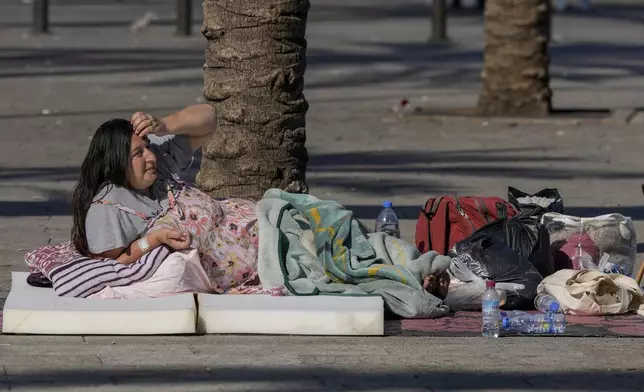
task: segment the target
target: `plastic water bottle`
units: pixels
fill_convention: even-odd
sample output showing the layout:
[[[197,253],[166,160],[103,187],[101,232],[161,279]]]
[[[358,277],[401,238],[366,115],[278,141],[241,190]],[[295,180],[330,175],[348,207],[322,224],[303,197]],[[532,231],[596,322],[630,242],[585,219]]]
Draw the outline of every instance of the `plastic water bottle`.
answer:
[[[535,297],[534,302],[535,308],[542,313],[548,314],[549,313],[558,313],[560,310],[560,305],[558,301],[552,296],[548,294],[540,294]]]
[[[572,264],[574,269],[598,269],[598,266],[594,262],[592,257],[588,253],[584,251],[581,245],[581,240],[577,245],[575,253],[571,259]]]
[[[580,228],[579,237],[575,253],[572,257],[571,260],[574,269],[598,269],[598,267],[595,263],[591,255],[584,251],[582,244],[582,239],[584,234],[583,217],[580,221]]]
[[[541,313],[537,314],[531,314],[523,312],[508,312],[502,319],[502,324],[503,330],[508,331],[530,334],[562,334],[565,332],[566,326],[565,316],[561,313],[555,313],[545,314]]]
[[[378,216],[376,220],[375,227],[375,232],[383,232],[387,234],[395,237],[400,239],[400,231],[399,222],[397,217],[392,207],[392,202],[388,201],[383,202],[383,209]]]
[[[499,296],[495,288],[496,285],[494,281],[486,281],[486,289],[483,294],[482,299],[482,336],[490,338],[498,338],[501,325],[501,316],[499,308],[500,300]]]

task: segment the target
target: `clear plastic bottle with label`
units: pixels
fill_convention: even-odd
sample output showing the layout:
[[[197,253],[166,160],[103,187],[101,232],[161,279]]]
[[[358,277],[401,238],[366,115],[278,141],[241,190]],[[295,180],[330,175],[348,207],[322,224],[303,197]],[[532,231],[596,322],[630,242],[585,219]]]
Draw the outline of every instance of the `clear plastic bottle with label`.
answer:
[[[529,334],[561,334],[565,333],[566,327],[566,322],[564,314],[560,313],[555,313],[543,314],[545,313],[532,314],[524,312],[516,311],[504,313],[502,319],[502,327],[504,331],[515,332]]]
[[[500,306],[500,299],[498,293],[495,288],[496,285],[494,281],[486,281],[486,289],[483,294],[482,299],[482,336],[489,338],[498,338],[499,336],[501,325],[501,318],[499,306]]]

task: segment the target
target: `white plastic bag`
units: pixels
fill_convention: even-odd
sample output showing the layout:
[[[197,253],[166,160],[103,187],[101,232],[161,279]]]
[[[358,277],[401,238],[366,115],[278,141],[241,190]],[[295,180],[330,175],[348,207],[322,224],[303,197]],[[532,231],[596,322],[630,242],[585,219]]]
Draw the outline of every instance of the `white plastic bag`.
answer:
[[[583,230],[583,234],[588,235],[596,247],[599,253],[597,258],[594,262],[598,265],[599,270],[606,273],[620,273],[628,276],[632,276],[637,250],[636,232],[631,218],[615,213],[589,218],[584,218],[555,213],[545,213],[542,218],[541,222],[549,231],[551,244],[558,249],[573,235],[578,234]]]

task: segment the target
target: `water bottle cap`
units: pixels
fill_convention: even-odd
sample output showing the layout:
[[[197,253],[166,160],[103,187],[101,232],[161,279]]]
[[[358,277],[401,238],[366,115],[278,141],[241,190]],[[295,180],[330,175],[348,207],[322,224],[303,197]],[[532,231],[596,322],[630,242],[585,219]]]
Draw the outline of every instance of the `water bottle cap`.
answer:
[[[496,285],[495,282],[496,281],[488,280],[486,282],[486,287],[489,288],[495,288]]]
[[[392,206],[392,202],[390,201],[384,201],[383,203],[383,207],[386,208],[391,208]]]
[[[558,312],[560,308],[559,303],[555,302],[551,302],[549,306],[549,310],[554,313]]]

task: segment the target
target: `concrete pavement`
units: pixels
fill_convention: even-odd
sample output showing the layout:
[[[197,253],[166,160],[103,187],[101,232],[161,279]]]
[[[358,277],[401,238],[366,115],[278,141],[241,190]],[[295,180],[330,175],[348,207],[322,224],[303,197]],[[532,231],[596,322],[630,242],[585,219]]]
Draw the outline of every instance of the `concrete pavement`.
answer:
[[[641,371],[644,361],[639,353],[639,341],[631,339],[617,340],[595,339],[505,339],[490,341],[477,338],[378,338],[266,337],[223,336],[154,338],[146,337],[69,337],[43,338],[2,336],[3,352],[0,362],[8,376],[0,376],[0,382],[11,384],[11,390],[45,391],[56,388],[61,390],[138,391],[289,391],[293,390],[322,391],[495,391],[500,390],[639,391],[644,380]]]

